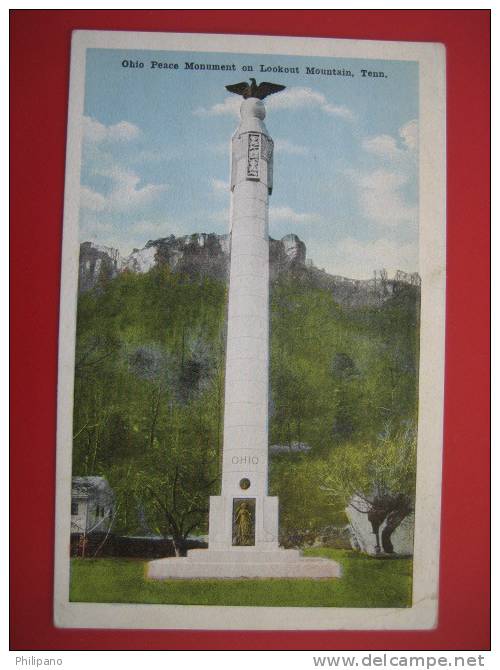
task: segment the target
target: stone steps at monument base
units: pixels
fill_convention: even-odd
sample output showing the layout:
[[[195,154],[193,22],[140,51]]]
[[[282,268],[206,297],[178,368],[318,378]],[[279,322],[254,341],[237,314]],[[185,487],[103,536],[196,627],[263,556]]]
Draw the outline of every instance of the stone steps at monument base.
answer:
[[[278,552],[272,552],[274,560],[264,558],[265,552],[260,552],[258,561],[241,561],[233,554],[230,560],[223,561],[207,560],[202,560],[192,557],[159,559],[148,563],[147,577],[153,579],[230,579],[251,578],[316,579],[337,578],[341,577],[341,568],[339,564],[329,559],[312,557],[300,557],[294,560],[277,559]]]
[[[240,547],[234,547],[228,550],[206,549],[192,549],[187,552],[187,559],[203,562],[228,563],[234,562],[243,563],[248,562],[252,563],[283,562],[292,562],[302,559],[301,552],[296,549],[267,549]],[[186,560],[182,558],[179,560]]]

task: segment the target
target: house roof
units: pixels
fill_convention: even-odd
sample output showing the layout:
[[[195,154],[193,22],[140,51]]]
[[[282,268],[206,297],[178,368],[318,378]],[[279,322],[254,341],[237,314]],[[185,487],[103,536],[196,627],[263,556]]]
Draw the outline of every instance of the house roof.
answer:
[[[87,496],[92,495],[100,497],[113,497],[113,492],[108,482],[105,477],[97,476],[87,476],[83,477],[72,477],[72,495],[79,496]]]

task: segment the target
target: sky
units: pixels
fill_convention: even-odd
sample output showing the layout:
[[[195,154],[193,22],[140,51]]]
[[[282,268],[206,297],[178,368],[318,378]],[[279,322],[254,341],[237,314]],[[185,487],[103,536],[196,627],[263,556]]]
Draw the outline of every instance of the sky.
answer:
[[[370,278],[375,270],[387,269],[390,275],[399,269],[409,272],[418,271],[418,63],[412,62],[216,53],[87,49],[80,205],[80,240],[118,248],[124,256],[156,238],[200,232],[223,234],[229,231],[229,142],[238,124],[241,97],[227,92],[224,87],[251,78],[286,85],[286,90],[266,98],[266,125],[274,143],[274,186],[270,201],[270,236],[276,239],[293,232],[305,242],[309,259],[328,272],[358,279]],[[185,62],[235,65],[235,71],[185,70]],[[348,69],[353,76],[306,74],[306,67]],[[299,73],[261,72],[259,66],[299,68]],[[149,67],[152,60],[179,65],[178,69]],[[385,77],[362,77],[361,69],[385,73]],[[123,67],[123,61],[143,62],[144,67]]]

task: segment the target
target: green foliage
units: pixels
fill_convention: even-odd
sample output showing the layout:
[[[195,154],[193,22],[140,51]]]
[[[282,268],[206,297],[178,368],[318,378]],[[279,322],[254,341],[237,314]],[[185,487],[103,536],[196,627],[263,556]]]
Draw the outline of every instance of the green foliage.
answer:
[[[376,440],[364,443],[346,445],[332,452],[323,465],[322,481],[324,489],[335,506],[341,509],[345,508],[354,495],[364,501],[390,496],[403,495],[413,501],[415,494],[416,468],[416,433],[413,425],[409,425],[392,431],[389,425]]]
[[[271,488],[270,493],[279,497],[280,505],[280,543],[287,547],[301,546],[314,543],[321,529],[336,523],[343,525],[347,522],[343,511],[332,510],[331,503],[320,486],[324,466],[322,459],[310,458],[306,453],[294,458],[281,457],[272,459],[270,471]]]
[[[271,421],[271,443],[305,442],[314,448],[314,455],[326,455],[334,448],[347,442],[374,439],[389,419],[395,423],[415,415],[416,410],[417,384],[418,301],[415,290],[405,291],[388,300],[381,307],[349,309],[337,305],[331,292],[301,284],[296,280],[284,278],[273,287],[271,310],[271,375],[273,410]]]
[[[210,277],[172,273],[164,263],[145,274],[124,273],[81,295],[78,302],[75,383],[73,475],[105,475],[118,496],[116,532],[155,532],[183,536],[188,532],[205,532],[207,523],[208,495],[217,493],[221,461],[224,373],[224,340],[226,305],[226,284]],[[282,533],[315,533],[320,528],[343,520],[321,487],[321,473],[344,454],[353,454],[354,464],[363,450],[376,449],[387,421],[396,426],[416,414],[418,323],[418,295],[413,286],[401,291],[379,307],[350,309],[337,305],[331,291],[314,286],[306,280],[283,274],[271,289],[271,394],[270,445],[308,444],[309,452],[271,456],[270,490],[279,496]]]
[[[112,559],[72,560],[70,600],[74,602],[90,602],[246,606],[272,606],[379,607],[411,607],[411,585],[412,559],[376,559],[347,551],[328,549],[305,550],[306,555],[320,556],[338,561],[342,567],[342,578],[326,580],[285,579],[203,580],[174,580],[158,581],[146,579],[144,561]]]
[[[100,474],[106,476],[118,497],[118,516],[116,529],[130,532],[150,530],[173,534],[173,525],[180,534],[203,525],[212,482],[217,479],[222,434],[223,340],[225,301],[225,285],[206,279],[195,283],[171,273],[163,265],[144,275],[122,274],[102,288],[82,295],[79,299],[76,360],[73,471],[75,475]],[[154,500],[146,481],[162,499],[162,505]],[[203,496],[205,502],[195,505],[193,496]],[[175,512],[175,523],[166,518]]]

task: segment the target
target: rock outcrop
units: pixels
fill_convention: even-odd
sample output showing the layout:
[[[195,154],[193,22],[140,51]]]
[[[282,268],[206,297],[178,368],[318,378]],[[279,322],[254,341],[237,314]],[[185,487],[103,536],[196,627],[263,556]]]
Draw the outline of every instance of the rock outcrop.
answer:
[[[113,248],[94,244],[91,242],[83,242],[80,246],[79,271],[79,291],[84,292],[93,288],[97,285],[99,281],[105,281],[113,278],[122,269],[122,263],[119,251]]]
[[[211,233],[197,233],[192,235],[178,237],[172,236],[148,241],[142,249],[134,249],[127,257],[122,257],[117,249],[96,245],[91,242],[83,242],[80,247],[79,292],[86,292],[110,280],[121,272],[146,273],[157,265],[167,265],[172,271],[192,277],[209,277],[227,282],[229,269],[230,236]],[[306,245],[296,234],[289,234],[278,240],[270,238],[269,250],[271,283],[284,275],[292,275],[315,287],[331,291],[337,303],[349,307],[379,306],[400,291],[413,287],[418,290],[421,283],[417,273],[409,274],[398,271],[393,279],[389,279],[384,271],[376,272],[371,280],[357,280],[330,274],[317,268],[310,260],[306,260]]]

